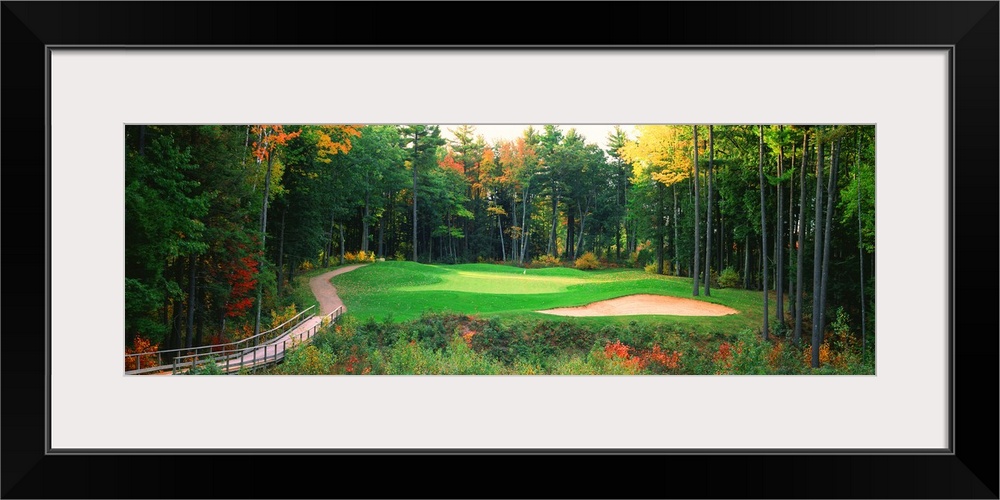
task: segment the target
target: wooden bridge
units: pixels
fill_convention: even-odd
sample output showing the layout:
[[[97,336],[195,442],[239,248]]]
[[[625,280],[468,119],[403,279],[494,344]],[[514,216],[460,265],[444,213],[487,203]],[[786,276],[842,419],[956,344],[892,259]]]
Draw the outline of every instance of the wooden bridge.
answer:
[[[130,354],[126,355],[126,366],[135,365],[134,369],[124,371],[126,375],[157,374],[178,374],[201,368],[213,363],[225,374],[242,373],[252,373],[283,361],[288,350],[301,343],[309,340],[324,326],[338,321],[346,309],[329,280],[334,276],[363,266],[352,264],[310,279],[310,286],[322,309],[329,312],[317,314],[316,307],[311,306],[290,319],[269,330],[239,341],[203,346]]]
[[[311,306],[291,319],[272,329],[249,338],[234,342],[195,347],[131,354],[125,357],[135,359],[135,369],[126,371],[125,375],[154,374],[179,374],[214,362],[224,374],[241,373],[251,373],[283,361],[287,350],[310,339],[324,326],[337,321],[344,312],[343,305],[325,315],[319,316],[311,313],[315,306]],[[142,366],[144,357],[147,361],[153,356],[158,361],[152,366]]]

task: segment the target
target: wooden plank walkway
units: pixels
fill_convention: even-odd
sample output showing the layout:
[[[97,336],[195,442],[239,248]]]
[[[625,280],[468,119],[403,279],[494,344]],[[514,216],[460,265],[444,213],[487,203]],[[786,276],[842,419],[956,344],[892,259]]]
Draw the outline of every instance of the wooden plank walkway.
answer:
[[[336,321],[346,309],[334,286],[329,282],[333,277],[362,267],[367,264],[356,264],[342,267],[311,278],[309,282],[310,288],[320,305],[319,314],[310,316],[292,329],[278,337],[263,343],[259,346],[182,356],[175,358],[172,370],[159,371],[154,374],[178,374],[213,360],[224,373],[238,373],[242,370],[254,371],[283,360],[286,350],[299,343],[308,341],[320,328],[324,322]]]

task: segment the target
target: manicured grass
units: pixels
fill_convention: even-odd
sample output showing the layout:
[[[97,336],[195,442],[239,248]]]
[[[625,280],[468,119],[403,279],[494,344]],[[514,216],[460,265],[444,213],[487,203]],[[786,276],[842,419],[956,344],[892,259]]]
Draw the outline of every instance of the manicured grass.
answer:
[[[828,338],[821,353],[824,365],[819,371],[810,368],[808,343],[795,347],[788,338],[773,336],[766,342],[760,338],[762,293],[730,289],[714,289],[712,297],[692,297],[691,279],[655,275],[632,269],[586,271],[564,268],[525,270],[510,266],[482,264],[462,265],[426,265],[407,262],[378,262],[332,278],[349,311],[336,325],[321,330],[307,346],[291,353],[285,362],[269,371],[274,374],[505,375],[549,374],[553,375],[812,374],[874,374],[874,352],[862,363],[859,347],[848,331]],[[536,313],[540,309],[573,306],[639,293],[667,295],[721,304],[740,311],[734,315],[695,317],[647,315],[608,317],[566,317]],[[305,278],[327,271],[317,270],[302,275],[294,294],[298,299],[308,288]]]
[[[626,324],[632,321],[675,324],[692,330],[708,332],[731,332],[743,328],[759,328],[762,320],[760,292],[726,289],[714,289],[711,297],[692,297],[691,279],[655,275],[632,269],[585,271],[566,268],[531,269],[489,264],[435,265],[388,261],[376,263],[336,277],[332,280],[351,315],[362,319],[373,318],[379,321],[389,318],[398,322],[416,319],[425,311],[450,312],[505,318],[531,318],[592,324]],[[727,306],[737,310],[739,314],[711,317],[659,316],[655,315],[577,318],[553,316],[534,312],[543,309],[584,305],[592,302],[641,293],[655,294],[694,299]]]

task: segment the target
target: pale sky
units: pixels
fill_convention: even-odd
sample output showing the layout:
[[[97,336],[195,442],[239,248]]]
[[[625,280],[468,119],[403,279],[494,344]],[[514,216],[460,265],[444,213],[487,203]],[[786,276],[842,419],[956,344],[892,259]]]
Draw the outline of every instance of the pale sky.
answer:
[[[499,139],[513,140],[521,136],[529,124],[497,124],[483,125],[469,124],[475,126],[475,135],[482,135],[489,144],[493,144]],[[614,128],[614,124],[604,125],[571,125],[559,124],[560,128],[564,133],[571,128],[575,128],[579,134],[583,136],[587,143],[595,143],[603,149],[607,147],[607,136]],[[442,136],[449,141],[455,138],[448,129],[454,129],[462,124],[441,124]],[[627,133],[632,135],[634,125],[629,124],[620,126]],[[537,131],[542,132],[544,124],[531,124]]]

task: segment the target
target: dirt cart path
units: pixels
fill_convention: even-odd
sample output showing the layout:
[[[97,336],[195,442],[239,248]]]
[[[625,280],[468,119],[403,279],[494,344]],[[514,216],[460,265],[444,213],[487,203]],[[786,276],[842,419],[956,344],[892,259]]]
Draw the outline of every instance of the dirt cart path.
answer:
[[[328,314],[338,307],[343,306],[343,302],[338,295],[336,288],[329,282],[333,277],[354,270],[368,264],[356,264],[339,268],[335,270],[311,278],[309,282],[310,289],[317,299],[320,306],[319,317]]]

